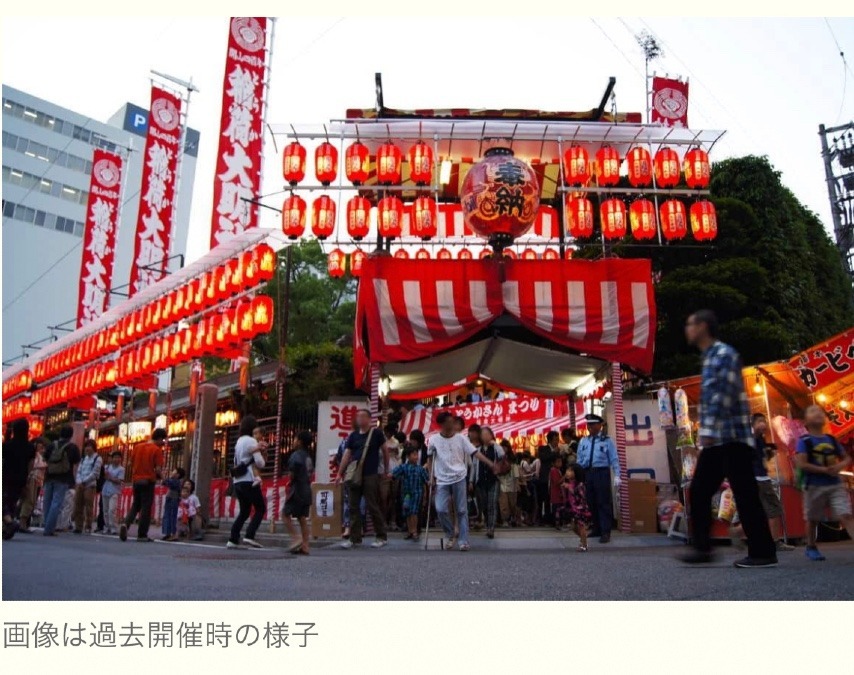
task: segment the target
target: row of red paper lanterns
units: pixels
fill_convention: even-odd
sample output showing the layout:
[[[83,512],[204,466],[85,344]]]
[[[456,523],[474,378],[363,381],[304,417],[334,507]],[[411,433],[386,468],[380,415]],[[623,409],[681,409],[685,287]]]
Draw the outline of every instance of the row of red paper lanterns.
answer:
[[[396,238],[401,236],[405,210],[409,211],[412,235],[426,240],[436,236],[438,224],[438,207],[434,199],[424,196],[416,198],[412,204],[405,205],[401,199],[392,196],[380,199],[377,205],[377,224],[378,234],[385,238]],[[306,227],[307,205],[304,199],[297,195],[291,195],[284,200],[282,211],[282,232],[292,240],[302,237]],[[336,202],[327,195],[320,195],[312,204],[311,228],[315,237],[323,241],[334,233],[336,222]],[[353,239],[359,241],[368,235],[372,205],[369,199],[361,196],[355,196],[348,201],[346,209],[346,219],[348,235]]]
[[[392,143],[385,143],[378,148],[376,158],[376,168],[377,182],[381,185],[400,185],[402,177],[403,157],[402,149]],[[419,142],[410,147],[407,155],[410,171],[410,178],[416,185],[426,185],[432,182],[434,171],[434,150],[425,142]],[[364,184],[370,176],[371,156],[367,146],[358,141],[348,147],[345,153],[345,174],[348,181],[357,186]],[[323,185],[327,186],[336,180],[338,169],[338,150],[332,143],[324,142],[315,149],[314,166],[316,179]],[[291,142],[283,151],[283,175],[286,181],[294,187],[305,179],[307,154],[304,146],[297,142]]]
[[[126,384],[192,359],[210,356],[239,355],[239,348],[244,342],[271,331],[273,326],[273,299],[262,295],[250,301],[239,302],[233,307],[219,314],[202,319],[192,327],[178,331],[169,336],[149,340],[140,345],[121,354],[117,360],[93,364],[74,373],[70,376],[34,392],[32,398],[34,411],[42,409],[119,384]]]
[[[689,189],[706,189],[710,180],[710,163],[708,153],[699,147],[688,150],[680,167],[680,158],[675,150],[666,146],[658,150],[653,157],[647,148],[639,145],[631,148],[623,159],[616,148],[607,145],[600,148],[592,162],[587,149],[581,145],[572,145],[564,151],[563,164],[564,183],[569,186],[587,186],[594,178],[599,187],[615,186],[619,183],[621,162],[626,160],[629,183],[635,187],[647,187],[653,184],[661,188],[671,188],[677,186],[683,173]],[[402,176],[403,152],[391,142],[379,146],[376,157],[377,182],[381,185],[400,185]],[[434,156],[432,148],[424,142],[419,142],[410,147],[408,154],[411,180],[417,185],[426,185],[432,182],[434,171]],[[368,147],[357,141],[345,150],[345,173],[348,181],[357,186],[364,184],[370,176],[371,157]],[[283,176],[290,185],[295,186],[304,180],[306,173],[306,149],[297,141],[286,146],[283,155]],[[338,150],[332,143],[324,142],[315,149],[315,176],[321,184],[327,186],[336,180],[338,167]]]
[[[358,278],[362,276],[363,264],[369,255],[359,248],[348,255],[340,249],[336,248],[327,255],[327,270],[330,276],[336,278],[342,277],[348,269],[352,276]],[[392,254],[392,258],[408,260],[426,260],[434,258],[440,260],[454,260],[454,255],[449,249],[442,247],[434,255],[427,249],[422,247],[413,254],[404,249],[398,249]],[[560,252],[553,248],[547,248],[541,253],[531,248],[526,248],[519,254],[510,248],[503,250],[503,257],[510,259],[535,260],[560,260]],[[467,248],[463,247],[456,254],[456,260],[471,260],[475,259],[475,254]],[[484,248],[477,255],[477,259],[485,259],[495,256],[491,248]],[[563,257],[568,260],[572,259],[573,249],[567,249]]]
[[[648,240],[656,238],[659,226],[662,236],[668,241],[681,239],[686,236],[689,224],[694,237],[697,241],[712,240],[717,236],[717,221],[715,207],[710,201],[700,200],[691,205],[689,213],[681,200],[667,200],[661,204],[657,213],[653,202],[644,198],[636,199],[628,208],[623,200],[615,198],[603,200],[599,208],[601,228],[604,238],[614,240],[623,238],[629,229],[636,240]],[[591,201],[584,197],[568,195],[565,202],[569,235],[576,238],[589,238],[594,230],[594,207]]]
[[[23,370],[3,382],[2,389],[2,395],[5,400],[28,390],[32,387],[33,379],[30,370]]]
[[[32,406],[30,397],[23,397],[3,404],[2,411],[2,419],[4,424],[21,418],[28,417],[32,411]]]
[[[238,294],[270,280],[276,272],[277,255],[268,244],[260,244],[238,256],[202,274],[160,298],[128,314],[115,324],[88,337],[38,363],[35,367],[35,380],[40,381],[50,379],[66,371],[103,356],[167,328],[185,319],[215,306]]]

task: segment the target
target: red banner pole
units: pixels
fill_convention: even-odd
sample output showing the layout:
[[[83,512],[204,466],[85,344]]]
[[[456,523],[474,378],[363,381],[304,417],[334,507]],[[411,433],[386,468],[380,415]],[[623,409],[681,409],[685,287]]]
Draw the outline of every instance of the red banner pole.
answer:
[[[628,490],[627,475],[626,435],[624,411],[623,393],[622,370],[620,362],[613,362],[612,367],[612,389],[615,427],[614,432],[620,469],[621,485],[619,489],[620,499],[620,512],[619,516],[620,530],[627,533],[631,531]]]

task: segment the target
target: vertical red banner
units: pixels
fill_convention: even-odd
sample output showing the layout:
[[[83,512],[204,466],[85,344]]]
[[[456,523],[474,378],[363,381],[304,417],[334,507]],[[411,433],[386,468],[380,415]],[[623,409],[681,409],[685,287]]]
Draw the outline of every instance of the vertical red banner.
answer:
[[[140,206],[138,214],[133,257],[131,266],[129,292],[130,297],[162,278],[166,271],[175,212],[176,175],[181,149],[181,99],[173,94],[157,87],[152,87],[151,100],[142,174]]]
[[[87,206],[78,300],[77,321],[78,328],[99,317],[107,308],[111,289],[117,227],[120,209],[122,159],[118,155],[95,148]]]
[[[688,127],[688,103],[689,87],[688,82],[658,77],[653,77],[652,98],[651,123],[662,124],[669,127]]]
[[[211,249],[258,224],[258,207],[243,200],[253,199],[258,195],[261,182],[262,152],[263,96],[267,76],[266,45],[267,18],[263,17],[231,17],[223,94],[221,123],[214,189],[211,240]]]

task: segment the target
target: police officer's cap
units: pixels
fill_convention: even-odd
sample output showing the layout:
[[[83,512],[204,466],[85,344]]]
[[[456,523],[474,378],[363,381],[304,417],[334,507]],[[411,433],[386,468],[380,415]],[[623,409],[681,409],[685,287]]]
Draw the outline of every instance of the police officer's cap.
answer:
[[[585,415],[585,421],[590,424],[604,424],[604,419],[600,416],[592,413]]]

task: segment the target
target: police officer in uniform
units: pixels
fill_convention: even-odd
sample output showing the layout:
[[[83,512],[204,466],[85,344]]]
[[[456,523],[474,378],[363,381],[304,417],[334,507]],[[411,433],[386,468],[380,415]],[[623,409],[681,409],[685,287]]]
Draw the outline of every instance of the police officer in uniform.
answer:
[[[578,463],[586,472],[585,486],[588,503],[593,521],[591,536],[598,536],[600,543],[609,543],[613,522],[613,504],[611,488],[611,469],[614,473],[614,486],[619,487],[621,483],[620,470],[616,446],[613,440],[603,432],[604,419],[594,414],[587,414],[585,418],[590,435],[583,438],[579,441],[577,459]]]

